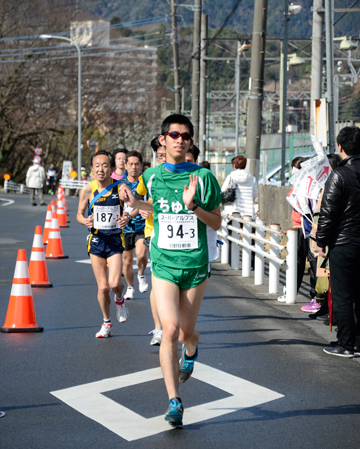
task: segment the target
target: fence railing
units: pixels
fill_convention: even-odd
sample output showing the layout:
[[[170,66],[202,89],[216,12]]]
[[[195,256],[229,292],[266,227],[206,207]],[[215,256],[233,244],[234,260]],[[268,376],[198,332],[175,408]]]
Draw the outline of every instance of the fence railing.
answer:
[[[29,194],[30,192],[30,190],[26,185],[22,184],[18,184],[14,182],[9,180],[5,180],[4,183],[4,191],[7,192],[16,192]]]
[[[238,270],[240,267],[240,246],[242,249],[241,265],[242,273],[242,277],[251,277],[252,251],[254,254],[254,285],[262,285],[266,282],[264,281],[265,271],[265,258],[269,263],[269,294],[279,294],[280,266],[286,265],[286,303],[291,304],[296,303],[297,289],[297,229],[289,229],[286,231],[287,241],[286,245],[280,244],[280,237],[285,235],[280,229],[279,224],[273,224],[266,226],[264,220],[258,219],[254,222],[250,216],[245,216],[241,218],[231,215],[227,215],[222,213],[222,224],[221,228],[218,232],[218,238],[222,239],[221,252],[221,263],[225,263],[230,264],[232,270]],[[280,257],[280,251],[286,250],[286,259]]]
[[[74,189],[80,189],[90,181],[74,180],[68,180],[60,179],[59,183],[63,188]]]

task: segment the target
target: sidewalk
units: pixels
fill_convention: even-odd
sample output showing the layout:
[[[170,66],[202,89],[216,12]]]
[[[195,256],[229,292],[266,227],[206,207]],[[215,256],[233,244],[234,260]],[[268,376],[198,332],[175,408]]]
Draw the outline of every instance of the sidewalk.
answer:
[[[225,277],[230,277],[251,294],[260,300],[265,302],[276,309],[286,313],[296,320],[300,320],[303,324],[312,330],[316,335],[321,337],[324,341],[324,347],[328,345],[330,341],[336,341],[336,325],[333,325],[331,333],[329,329],[329,325],[325,325],[323,321],[310,319],[309,314],[301,311],[301,306],[309,304],[310,300],[309,292],[310,290],[309,275],[305,274],[303,280],[297,299],[296,304],[286,304],[277,301],[277,298],[282,295],[282,286],[285,285],[285,270],[280,270],[280,286],[278,294],[268,294],[268,275],[267,277],[268,267],[265,263],[265,268],[264,285],[254,285],[254,270],[251,271],[251,277],[242,277],[241,266],[240,262],[240,270],[231,270],[229,264],[222,264],[218,262],[214,262],[211,267],[220,273]]]

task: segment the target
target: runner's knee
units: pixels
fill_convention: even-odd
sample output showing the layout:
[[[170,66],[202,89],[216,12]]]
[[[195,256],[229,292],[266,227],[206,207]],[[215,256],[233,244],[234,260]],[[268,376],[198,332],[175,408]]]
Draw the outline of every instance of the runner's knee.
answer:
[[[179,338],[179,326],[178,326],[174,324],[169,324],[171,325],[163,325],[163,338],[169,341],[173,342],[177,342]]]
[[[99,285],[98,288],[99,294],[104,295],[109,295],[110,289],[109,285]]]

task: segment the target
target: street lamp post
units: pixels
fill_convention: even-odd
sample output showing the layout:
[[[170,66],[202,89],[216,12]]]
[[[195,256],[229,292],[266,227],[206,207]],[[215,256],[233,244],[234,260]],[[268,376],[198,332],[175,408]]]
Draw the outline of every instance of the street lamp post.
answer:
[[[82,136],[81,115],[82,111],[81,100],[81,53],[79,45],[71,39],[63,36],[52,35],[46,34],[41,34],[39,37],[45,41],[49,39],[56,39],[63,40],[68,42],[72,45],[75,46],[78,52],[78,179],[81,180],[81,167],[82,163],[81,158],[81,144]]]

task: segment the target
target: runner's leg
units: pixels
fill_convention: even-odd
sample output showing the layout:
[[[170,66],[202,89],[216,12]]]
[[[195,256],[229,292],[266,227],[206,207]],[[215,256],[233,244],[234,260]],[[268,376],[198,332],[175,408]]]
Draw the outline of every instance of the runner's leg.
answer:
[[[135,247],[135,251],[137,259],[137,265],[139,270],[138,274],[140,275],[144,275],[148,260],[147,257],[147,249],[145,245],[144,244],[144,239],[140,239],[136,242]]]
[[[159,329],[162,328],[162,327],[158,312],[157,311],[155,297],[153,290],[153,288],[150,293],[150,300],[151,310],[154,322],[155,328],[155,329]],[[154,280],[154,276],[152,274],[152,285],[155,285],[153,284]]]
[[[107,275],[107,260],[92,254],[90,254],[91,263],[96,280],[98,288],[98,300],[100,307],[102,311],[104,320],[110,320],[110,298],[109,293],[110,289],[108,280]]]
[[[115,294],[120,300],[121,299],[124,286],[121,281],[122,267],[122,254],[115,254],[107,259],[107,262],[109,270],[109,287]]]
[[[134,285],[134,278],[133,259],[133,255],[134,249],[132,249],[123,252],[123,270],[125,278],[126,281],[128,286],[133,287]]]
[[[207,278],[204,282],[197,286],[190,289],[181,291],[180,294],[179,310],[180,322],[180,328],[179,341],[185,345],[186,349],[186,355],[190,357],[195,354],[199,338],[199,334],[195,328],[197,318],[205,291],[207,283]]]
[[[169,399],[179,396],[178,392],[179,378],[179,359],[177,347],[179,338],[180,322],[178,310],[179,308],[179,300],[180,292],[179,287],[175,284],[165,280],[157,278],[153,275],[153,289],[156,306],[163,329],[163,334],[159,352],[160,358],[160,362]]]

